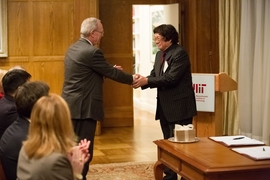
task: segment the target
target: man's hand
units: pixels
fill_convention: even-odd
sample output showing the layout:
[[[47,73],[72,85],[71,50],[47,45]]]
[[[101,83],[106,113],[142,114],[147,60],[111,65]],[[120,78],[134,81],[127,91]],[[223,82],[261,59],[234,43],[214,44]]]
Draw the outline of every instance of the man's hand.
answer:
[[[137,88],[145,85],[148,84],[148,78],[145,77],[138,74],[136,74],[136,75],[133,82],[132,87],[136,89]]]
[[[122,66],[115,65],[112,67],[119,69],[119,70],[123,70]]]

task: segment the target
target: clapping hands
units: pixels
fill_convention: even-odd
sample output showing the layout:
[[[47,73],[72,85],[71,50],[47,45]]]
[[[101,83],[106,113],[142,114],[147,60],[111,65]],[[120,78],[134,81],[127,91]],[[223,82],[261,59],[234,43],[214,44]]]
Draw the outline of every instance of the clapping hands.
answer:
[[[90,159],[89,149],[88,151],[91,142],[86,139],[82,139],[84,140],[81,140],[79,144],[79,148],[82,152],[83,153],[85,154],[85,159],[86,161],[84,162],[88,161],[89,157]]]
[[[89,160],[90,156],[89,152],[88,150],[90,145],[90,141],[89,141],[85,139],[83,141],[82,139],[78,145],[78,146],[73,147],[69,153],[67,155],[70,162],[72,166],[73,172],[79,174],[81,174],[83,168],[85,163]]]

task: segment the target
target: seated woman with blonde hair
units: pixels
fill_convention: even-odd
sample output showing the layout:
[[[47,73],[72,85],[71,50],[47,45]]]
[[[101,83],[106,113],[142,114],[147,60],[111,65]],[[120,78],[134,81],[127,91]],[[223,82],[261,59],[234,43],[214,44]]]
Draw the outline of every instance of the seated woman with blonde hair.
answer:
[[[55,94],[51,94],[48,96],[43,96],[36,102],[32,110],[31,117],[31,121],[29,129],[28,139],[24,141],[19,156],[17,171],[18,180],[42,179],[47,180],[51,179],[56,180],[73,180],[82,179],[82,170],[85,162],[90,158],[87,150],[90,142],[86,140],[80,142],[80,144],[76,147],[76,141],[77,139],[74,132],[69,109],[67,103],[63,100],[61,96]]]

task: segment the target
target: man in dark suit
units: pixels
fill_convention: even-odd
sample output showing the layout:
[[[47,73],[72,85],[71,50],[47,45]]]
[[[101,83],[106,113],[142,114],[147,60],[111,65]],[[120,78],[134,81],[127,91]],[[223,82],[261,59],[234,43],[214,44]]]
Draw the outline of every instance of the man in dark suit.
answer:
[[[14,98],[18,115],[20,117],[15,121],[7,128],[2,137],[0,141],[0,157],[4,172],[7,180],[16,180],[17,176],[17,168],[19,153],[22,146],[22,142],[26,140],[28,132],[31,111],[34,104],[39,98],[43,96],[48,95],[49,91],[49,87],[46,83],[35,81],[37,82],[30,82],[26,83],[19,87],[16,93]]]
[[[157,27],[153,30],[154,34],[154,40],[159,50],[156,55],[154,66],[149,76],[146,77],[140,76],[133,85],[134,88],[142,87],[142,89],[151,88],[157,88],[157,102],[156,115],[155,120],[159,119],[164,138],[167,139],[174,136],[174,132],[175,124],[183,125],[192,124],[193,116],[197,115],[195,95],[192,85],[191,65],[188,54],[178,43],[178,34],[175,28],[171,25],[166,25],[164,24]],[[166,174],[163,180],[177,180],[177,174],[165,167],[164,173]]]
[[[103,86],[104,78],[108,78],[118,82],[131,85],[133,82],[133,76],[122,71],[120,66],[114,66],[108,63],[104,57],[102,51],[95,45],[98,45],[104,33],[103,26],[100,20],[96,18],[87,18],[82,22],[80,31],[81,35],[80,39],[68,48],[64,61],[65,68],[63,89],[62,92],[62,96],[68,104],[71,111],[72,120],[76,134],[79,136],[79,139],[86,139],[91,141],[89,152],[92,156],[86,164],[82,173],[85,180],[89,168],[89,164],[92,159],[93,155],[94,135],[95,137],[96,125],[97,121],[104,119],[103,98]]]
[[[4,132],[18,117],[14,101],[14,95],[18,87],[30,80],[31,76],[29,73],[22,69],[11,69],[13,70],[9,70],[3,77],[2,80],[2,84],[4,91],[4,95],[2,99],[1,97],[0,104],[0,139],[1,137]]]

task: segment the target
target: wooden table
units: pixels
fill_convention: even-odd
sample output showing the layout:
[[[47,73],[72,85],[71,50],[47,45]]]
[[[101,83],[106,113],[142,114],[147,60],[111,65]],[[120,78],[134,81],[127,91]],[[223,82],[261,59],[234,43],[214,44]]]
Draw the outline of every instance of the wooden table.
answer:
[[[270,160],[265,160],[255,161],[247,157],[237,153],[233,151],[229,148],[219,143],[213,141],[206,137],[204,138],[198,138],[201,139],[197,142],[184,144],[171,142],[167,140],[158,140],[154,141],[158,148],[158,161],[156,162],[154,167],[155,177],[156,180],[163,180],[163,170],[165,165],[186,179],[193,180],[270,180]]]

